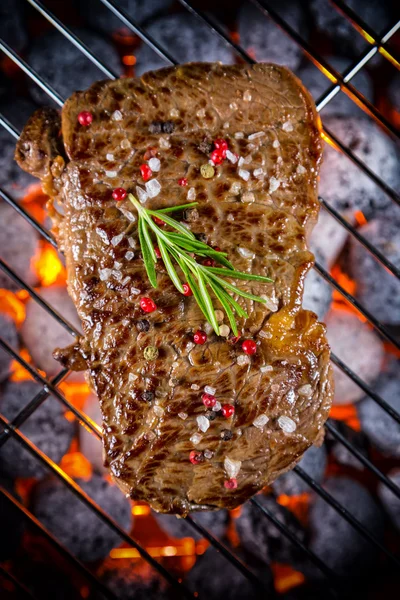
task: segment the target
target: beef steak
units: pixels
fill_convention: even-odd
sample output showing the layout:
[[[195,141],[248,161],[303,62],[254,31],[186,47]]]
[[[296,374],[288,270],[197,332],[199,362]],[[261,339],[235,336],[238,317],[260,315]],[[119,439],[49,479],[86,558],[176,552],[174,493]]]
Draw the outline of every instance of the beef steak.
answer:
[[[329,412],[333,388],[325,328],[313,313],[301,309],[304,277],[314,262],[305,240],[319,214],[316,187],[321,151],[318,118],[311,97],[289,70],[274,65],[226,66],[219,64],[188,64],[145,74],[142,78],[100,82],[68,99],[62,111],[62,128],[56,111],[44,109],[33,114],[17,145],[16,158],[23,169],[40,177],[50,198],[49,209],[54,221],[54,231],[67,260],[69,292],[75,302],[85,334],[79,345],[58,353],[59,359],[77,369],[86,364],[92,386],[99,397],[103,419],[104,459],[118,485],[134,499],[148,501],[155,510],[185,515],[191,510],[234,508],[294,465],[319,435]],[[162,189],[145,203],[152,208],[183,204],[195,198],[199,206],[182,215],[191,231],[212,246],[221,246],[237,269],[272,277],[273,283],[238,281],[243,289],[268,298],[265,305],[238,298],[250,317],[238,320],[240,342],[210,334],[205,345],[193,344],[193,332],[208,327],[193,297],[182,296],[172,284],[160,260],[157,265],[158,288],[154,290],[147,279],[137,237],[135,210],[127,198],[117,204],[112,198],[113,188],[122,187],[138,195],[137,186],[145,190],[140,168],[152,156],[160,160],[160,170],[152,174]],[[224,137],[231,152],[210,180],[201,177],[200,166],[208,163],[212,141]],[[229,418],[205,408],[201,398],[205,385],[215,389],[216,401],[235,405],[235,414]],[[140,307],[140,299],[146,295],[155,301],[157,310],[145,316]],[[241,340],[248,338],[257,341],[257,353],[250,357],[242,352]],[[89,126],[79,124],[79,112],[88,110],[94,118]],[[159,357],[146,361],[143,349],[156,345]],[[200,453],[200,462],[193,465],[188,456],[194,450]],[[226,480],[236,479],[237,489],[224,487]],[[178,183],[186,177],[187,186]]]

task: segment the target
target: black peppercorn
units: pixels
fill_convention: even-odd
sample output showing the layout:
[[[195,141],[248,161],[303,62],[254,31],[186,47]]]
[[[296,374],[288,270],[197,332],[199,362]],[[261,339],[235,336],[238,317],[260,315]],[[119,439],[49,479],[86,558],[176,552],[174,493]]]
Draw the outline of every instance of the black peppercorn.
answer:
[[[136,327],[139,332],[146,332],[149,330],[150,326],[150,324],[148,320],[143,319],[136,322]]]
[[[233,433],[229,430],[225,429],[221,431],[221,436],[222,440],[227,441],[228,441],[233,438]]]
[[[162,125],[162,129],[163,133],[165,133],[169,134],[173,132],[175,128],[175,124],[171,121],[165,121]]]
[[[211,152],[212,148],[212,143],[205,139],[199,144],[198,148],[201,152],[207,155]]]
[[[151,402],[154,398],[154,393],[151,391],[144,391],[142,395],[142,399],[147,402]]]
[[[215,420],[217,415],[216,414],[214,411],[210,411],[205,414],[205,415],[207,419],[211,421]]]
[[[163,125],[162,121],[154,121],[150,123],[149,128],[149,132],[153,134],[159,134],[161,133],[163,129]]]

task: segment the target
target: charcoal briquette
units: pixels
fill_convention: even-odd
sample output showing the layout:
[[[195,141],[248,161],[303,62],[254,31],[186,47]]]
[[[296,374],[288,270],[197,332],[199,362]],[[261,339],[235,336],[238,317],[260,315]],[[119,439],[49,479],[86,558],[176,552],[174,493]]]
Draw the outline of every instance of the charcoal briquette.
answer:
[[[324,477],[327,463],[327,454],[325,446],[318,447],[313,445],[306,451],[298,464],[315,482],[321,483]],[[279,495],[284,494],[288,496],[298,495],[302,493],[310,491],[310,487],[292,470],[280,476],[272,485],[274,492]]]

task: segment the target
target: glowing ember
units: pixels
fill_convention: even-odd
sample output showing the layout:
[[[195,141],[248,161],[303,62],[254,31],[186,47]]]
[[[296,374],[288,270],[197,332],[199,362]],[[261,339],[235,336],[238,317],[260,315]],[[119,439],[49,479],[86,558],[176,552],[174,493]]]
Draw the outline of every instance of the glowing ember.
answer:
[[[356,431],[360,431],[361,429],[360,421],[359,421],[356,408],[354,404],[349,404],[347,405],[333,405],[331,408],[330,415],[329,415],[332,419],[344,421],[351,428]]]
[[[34,257],[32,265],[39,279],[41,286],[49,286],[53,284],[65,284],[66,280],[66,270],[61,262],[55,249],[48,242],[42,242],[38,256]]]
[[[90,393],[89,385],[85,382],[73,381],[64,381],[58,386],[64,394],[67,400],[74,406],[80,410],[83,409],[84,404]]]
[[[62,459],[60,465],[61,469],[63,469],[65,473],[74,479],[83,479],[87,480],[91,478],[92,472],[92,466],[89,460],[80,452],[68,452]]]
[[[19,296],[8,290],[0,289],[0,312],[5,313],[11,317],[15,322],[17,326],[21,324],[25,319],[25,307]]]

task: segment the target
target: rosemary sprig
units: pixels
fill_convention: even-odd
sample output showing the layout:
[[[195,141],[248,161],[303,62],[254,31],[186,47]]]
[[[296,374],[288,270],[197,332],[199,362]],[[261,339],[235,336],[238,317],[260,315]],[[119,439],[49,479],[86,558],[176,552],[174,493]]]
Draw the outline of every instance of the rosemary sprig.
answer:
[[[227,253],[215,250],[206,244],[196,239],[193,233],[168,214],[196,206],[198,202],[194,202],[164,209],[152,210],[144,207],[133,195],[129,193],[129,199],[138,211],[138,233],[144,263],[149,280],[153,287],[157,288],[157,280],[155,266],[157,259],[151,234],[155,237],[163,261],[168,274],[176,288],[183,294],[184,290],[178,273],[175,267],[174,262],[178,265],[193,294],[195,299],[206,319],[212,326],[218,336],[219,328],[213,302],[209,288],[227,315],[233,334],[238,335],[235,313],[240,317],[248,318],[247,313],[233,297],[231,293],[257,302],[266,303],[263,298],[249,293],[237,287],[224,278],[269,282],[274,281],[267,277],[236,271],[227,258]],[[216,267],[203,265],[197,262],[193,255],[212,259],[222,266]],[[158,226],[152,217],[157,217],[166,223],[173,231],[167,231]]]

